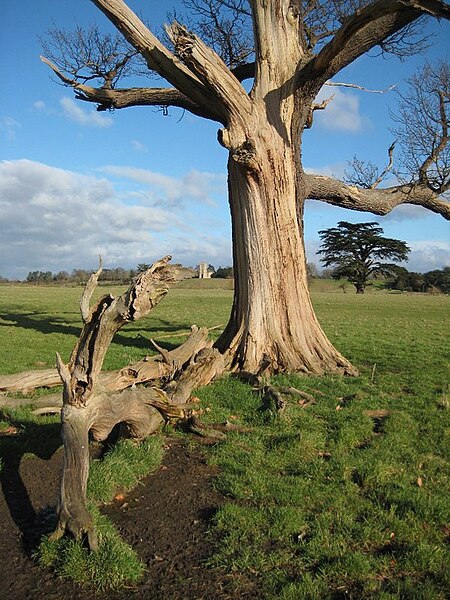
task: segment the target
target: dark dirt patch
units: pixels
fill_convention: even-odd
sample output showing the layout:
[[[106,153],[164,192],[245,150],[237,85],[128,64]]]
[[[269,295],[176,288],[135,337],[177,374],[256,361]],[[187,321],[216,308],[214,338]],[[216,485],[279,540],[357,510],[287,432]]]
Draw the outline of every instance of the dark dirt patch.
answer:
[[[91,589],[78,587],[38,567],[30,555],[42,533],[48,526],[48,517],[52,515],[62,462],[62,453],[60,449],[47,460],[34,457],[23,458],[18,465],[6,462],[2,475],[2,493],[0,497],[0,524],[2,555],[0,562],[0,600],[89,600],[93,599],[124,600],[130,598],[150,600],[234,600],[260,597],[256,582],[235,574],[231,576],[218,569],[206,568],[205,563],[214,550],[215,541],[207,530],[211,518],[224,499],[211,485],[215,473],[207,463],[201,448],[171,445],[166,452],[161,469],[148,477],[122,500],[104,507],[103,511],[115,524],[124,539],[135,549],[147,568],[143,581],[138,585],[124,590],[94,594]]]

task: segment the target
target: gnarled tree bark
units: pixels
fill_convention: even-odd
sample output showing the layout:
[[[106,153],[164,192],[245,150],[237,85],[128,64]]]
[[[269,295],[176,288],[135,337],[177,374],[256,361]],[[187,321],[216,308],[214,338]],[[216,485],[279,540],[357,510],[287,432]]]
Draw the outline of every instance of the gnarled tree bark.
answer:
[[[140,440],[154,432],[177,405],[188,402],[192,389],[183,378],[179,383],[171,381],[167,392],[153,388],[133,387],[120,392],[113,391],[130,385],[130,381],[140,381],[139,373],[116,375],[106,383],[100,376],[103,359],[116,331],[127,322],[136,320],[147,314],[166,294],[170,286],[177,281],[177,270],[168,265],[169,256],[151,265],[146,272],[141,274],[121,297],[104,296],[92,309],[88,309],[88,302],[95,280],[91,281],[82,299],[82,311],[85,323],[67,366],[58,355],[57,368],[63,384],[62,435],[64,446],[64,461],[58,508],[58,526],[52,537],[57,538],[68,532],[76,538],[87,536],[89,547],[95,551],[98,543],[92,520],[86,505],[86,491],[89,469],[89,438],[99,441],[105,440],[115,425],[120,424],[128,436]],[[194,328],[189,341],[172,353],[164,353],[166,373],[172,373],[189,362],[186,372],[188,380],[196,385],[207,383],[224,369],[223,357],[216,351],[204,347],[210,345],[206,339],[205,331]]]

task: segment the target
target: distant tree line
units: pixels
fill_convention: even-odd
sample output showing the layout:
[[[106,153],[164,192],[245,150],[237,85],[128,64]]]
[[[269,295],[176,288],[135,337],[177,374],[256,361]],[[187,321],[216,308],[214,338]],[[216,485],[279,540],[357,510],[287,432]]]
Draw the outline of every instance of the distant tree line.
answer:
[[[77,285],[84,285],[95,270],[75,269],[69,274],[67,271],[60,271],[54,274],[50,271],[33,271],[29,272],[25,281],[27,283],[38,285],[44,284]],[[113,269],[103,268],[99,278],[99,282],[104,284],[121,285],[127,285],[140,273],[147,270],[151,265],[148,263],[139,263],[136,268],[128,269],[118,267]],[[194,276],[195,270],[188,267],[184,267],[180,264],[174,264],[173,266],[186,271],[189,277],[189,272]],[[0,281],[7,281],[7,279],[0,277]]]
[[[27,274],[26,282],[37,285],[42,284],[85,284],[94,270],[74,269],[70,274],[66,271],[60,271],[54,275],[51,271],[32,271]],[[104,269],[99,277],[99,281],[104,282],[108,282],[116,284],[128,284],[136,275],[138,271],[134,269],[126,269],[120,267],[113,269]]]
[[[397,290],[407,292],[450,293],[450,266],[423,273],[412,272],[403,267],[391,265],[391,273],[385,276],[373,276],[366,284],[370,286],[377,282],[377,287],[385,288],[391,290]],[[326,268],[311,277],[313,278],[330,279],[340,279],[339,273],[332,269]]]
[[[368,282],[368,286],[378,281],[379,285],[391,290],[396,290],[408,292],[425,292],[450,293],[450,266],[423,273],[412,272],[403,267],[390,265],[391,273],[383,278],[374,277]],[[37,285],[57,284],[62,285],[84,285],[95,270],[74,269],[70,274],[66,271],[60,271],[54,274],[50,271],[30,271],[26,279],[26,283]],[[134,269],[125,269],[120,267],[113,269],[104,269],[99,279],[104,284],[129,284],[136,275],[149,267],[148,263],[141,263]],[[340,275],[336,269],[328,268],[319,270],[314,263],[307,263],[307,273],[309,279],[339,279]],[[215,269],[211,278],[234,279],[233,268],[229,266]],[[7,283],[9,278],[0,276],[0,282]],[[182,267],[194,271],[193,269]]]
[[[448,266],[442,269],[438,269],[423,273],[411,272],[402,267],[396,267],[394,273],[387,280],[385,284],[386,288],[394,290],[398,290],[412,292],[437,292],[450,293],[450,267]]]

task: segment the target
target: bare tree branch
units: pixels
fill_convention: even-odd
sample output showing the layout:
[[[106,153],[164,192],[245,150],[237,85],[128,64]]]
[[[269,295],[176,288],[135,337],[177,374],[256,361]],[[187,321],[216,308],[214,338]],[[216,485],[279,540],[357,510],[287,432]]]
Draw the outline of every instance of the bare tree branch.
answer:
[[[310,199],[320,200],[333,205],[358,211],[369,212],[379,215],[389,214],[397,206],[403,204],[411,204],[421,206],[444,217],[445,219],[450,220],[450,202],[440,198],[437,194],[424,185],[420,184],[407,184],[384,189],[366,189],[344,183],[329,177],[309,174],[305,174],[305,178],[308,189],[307,196]]]
[[[396,143],[395,140],[388,149],[388,163],[380,175],[378,167],[369,161],[360,160],[355,156],[349,164],[352,170],[344,172],[344,181],[348,184],[367,189],[375,189],[384,180],[388,173],[392,170],[394,162],[393,154]]]
[[[319,103],[313,103],[311,106],[310,110],[305,126],[305,128],[311,128],[313,124],[314,112],[318,110],[322,110],[326,109],[327,105],[334,99],[335,95],[333,93],[333,95]]]
[[[379,176],[373,183],[370,187],[371,189],[375,189],[382,182],[386,176],[392,169],[394,163],[393,158],[393,154],[396,142],[394,141],[391,145],[388,150],[388,156],[389,160],[387,165],[380,175]]]
[[[356,84],[332,81],[328,81],[323,85],[331,87],[342,87],[356,89],[366,92],[371,93],[383,94],[388,92],[392,90],[396,87],[396,83],[383,90],[372,90]]]
[[[80,302],[80,311],[83,323],[87,323],[89,319],[90,311],[90,300],[95,289],[97,285],[98,279],[101,274],[103,270],[103,264],[101,256],[99,256],[99,267],[97,271],[91,274],[82,294]]]
[[[218,120],[217,114],[212,111],[201,108],[193,102],[178,90],[174,88],[129,88],[117,89],[97,88],[86,85],[68,77],[58,69],[56,65],[46,58],[41,56],[41,60],[50,67],[58,78],[66,85],[71,87],[75,90],[76,98],[83,101],[97,104],[97,110],[102,111],[126,108],[133,106],[174,106],[179,107],[199,116],[213,120]]]
[[[434,65],[426,64],[420,72],[409,79],[407,91],[398,93],[400,99],[398,112],[392,115],[398,126],[394,131],[400,142],[402,151],[399,160],[401,167],[397,173],[401,181],[416,182],[426,185],[435,192],[441,194],[450,189],[450,137],[449,133],[450,119],[450,66],[447,62],[441,61]]]
[[[343,181],[348,184],[366,189],[371,189],[374,183],[379,176],[379,168],[371,161],[360,159],[355,155],[349,163],[350,170],[345,170],[344,173]]]
[[[435,17],[450,19],[450,6],[440,0],[378,0],[357,11],[345,21],[333,37],[306,66],[300,68],[297,77],[298,86],[304,85],[308,80],[316,83],[314,93],[338,72],[364,53],[386,40],[416,20],[424,14],[429,14]]]
[[[101,33],[97,26],[92,26],[85,30],[78,26],[72,31],[67,31],[54,27],[48,30],[45,37],[41,38],[43,53],[60,71],[66,73],[71,78],[85,84],[90,81],[99,80],[104,88],[113,89],[119,79],[139,72],[138,64],[143,60],[138,51],[129,45],[119,32],[114,36],[108,33]]]
[[[212,49],[219,55],[228,67],[232,69],[244,64],[254,52],[254,42],[252,34],[250,9],[246,0],[183,0],[183,4],[189,11],[189,17],[183,17],[183,22],[189,29],[195,33]],[[174,15],[173,20],[181,21]]]
[[[91,0],[107,17],[124,36],[127,40],[145,59],[149,68],[155,71],[206,112],[213,112],[211,105],[211,99],[202,82],[178,59],[169,51],[122,0]]]

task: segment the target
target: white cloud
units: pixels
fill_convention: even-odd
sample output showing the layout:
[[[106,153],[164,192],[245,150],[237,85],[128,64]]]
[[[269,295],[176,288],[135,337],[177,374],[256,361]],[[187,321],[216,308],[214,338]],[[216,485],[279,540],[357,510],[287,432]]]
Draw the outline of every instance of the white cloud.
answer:
[[[75,122],[83,126],[90,126],[103,128],[111,126],[113,124],[113,120],[109,117],[101,114],[93,110],[85,110],[78,105],[73,99],[64,96],[60,101],[64,116],[70,120]]]
[[[174,255],[183,255],[183,261],[186,266],[194,266],[200,262],[207,262],[216,266],[229,266],[232,264],[231,251],[231,237],[205,233],[202,233],[199,237],[181,236],[174,240],[173,251]]]
[[[411,250],[408,262],[404,265],[408,270],[418,272],[425,272],[437,269],[441,269],[446,266],[450,266],[450,242],[440,241],[416,241],[407,243]]]
[[[360,113],[360,105],[359,98],[353,93],[336,89],[332,92],[328,89],[322,88],[315,101],[318,103],[333,96],[334,97],[324,110],[316,110],[314,116],[315,123],[320,126],[330,130],[344,131],[352,133],[357,133],[363,130],[366,125],[366,120]]]
[[[105,166],[99,170],[106,174],[128,179],[135,182],[146,185],[152,189],[151,194],[140,191],[141,195],[154,205],[162,205],[170,207],[181,206],[188,200],[193,200],[211,206],[216,204],[213,198],[214,193],[225,193],[226,187],[226,176],[205,172],[201,172],[194,170],[190,171],[181,178],[177,178],[163,174],[133,167],[111,166]]]
[[[38,111],[46,111],[46,107],[47,109],[45,102],[41,100],[38,100],[33,103],[33,108]]]
[[[407,204],[403,204],[396,207],[389,213],[383,217],[384,221],[398,222],[416,220],[425,218],[430,215],[430,212],[426,209],[420,206],[416,206]]]
[[[125,203],[109,179],[84,175],[28,160],[0,161],[0,254],[2,258],[0,276],[23,279],[32,270],[70,271],[75,268],[95,268],[99,254],[103,255],[105,267],[131,267],[141,262],[148,262],[166,254],[173,254],[175,262],[194,265],[203,260],[220,264],[230,264],[230,240],[227,232],[212,234],[206,223],[198,222],[189,212],[155,206]]]
[[[17,137],[17,130],[21,128],[21,123],[11,117],[5,116],[0,117],[0,132],[2,132],[5,138],[9,141],[15,141]]]
[[[138,152],[142,152],[144,153],[148,152],[148,150],[147,146],[138,140],[132,140],[131,143],[133,149]]]

